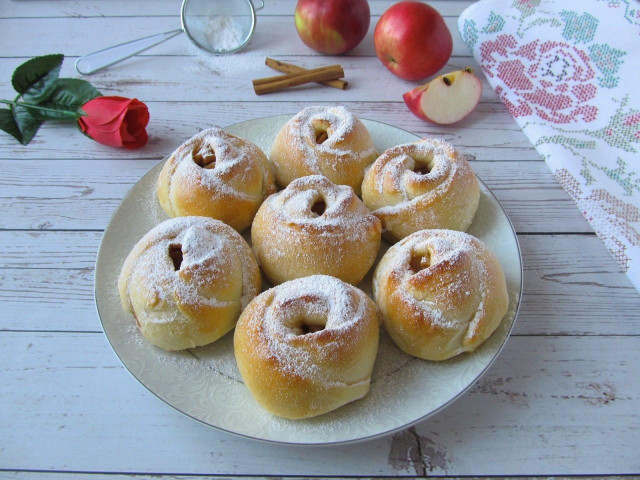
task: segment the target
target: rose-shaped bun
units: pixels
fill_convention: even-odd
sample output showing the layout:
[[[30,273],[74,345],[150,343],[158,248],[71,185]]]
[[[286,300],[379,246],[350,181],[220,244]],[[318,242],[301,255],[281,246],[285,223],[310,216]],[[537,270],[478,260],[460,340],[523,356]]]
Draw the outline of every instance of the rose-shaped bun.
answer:
[[[165,164],[158,179],[157,191],[159,201],[164,211],[171,217],[195,215],[211,217],[222,221],[241,232],[250,225],[254,215],[264,198],[275,191],[274,179],[267,159],[263,152],[254,144],[216,128],[211,128],[196,135],[181,145],[170,157]]]
[[[374,298],[383,313],[385,327],[396,344],[408,354],[428,360],[444,360],[466,351],[473,351],[484,342],[499,325],[508,308],[508,296],[504,274],[496,257],[481,241],[466,233],[448,230],[424,230],[413,234],[397,243],[388,250],[379,263],[374,274],[373,290]]]
[[[314,274],[324,274],[334,276],[353,284],[359,283],[371,267],[376,258],[380,246],[381,234],[381,223],[365,206],[350,187],[333,185],[326,177],[314,175],[293,180],[287,188],[267,198],[255,216],[251,231],[251,236],[254,252],[265,275],[274,284]]]
[[[380,315],[373,301],[360,290],[333,277],[316,275],[287,282],[262,293],[249,304],[240,317],[234,335],[234,351],[239,370],[246,385],[259,404],[272,413],[287,418],[305,418],[322,414],[365,396],[369,389],[371,374],[378,347]]]
[[[368,131],[362,122],[348,110],[342,106],[332,107],[311,106],[304,109],[285,124],[275,138],[269,158],[274,166],[276,181],[280,186],[287,186],[293,179],[315,174],[324,175],[336,184],[351,186],[356,194],[360,194],[360,190],[365,168],[375,160],[377,154]]]
[[[393,242],[403,238],[419,230],[437,228],[465,231],[471,224],[479,203],[479,187],[477,179],[467,161],[449,144],[443,141],[434,139],[424,139],[418,142],[393,147],[387,150],[378,158],[367,172],[362,185],[362,197],[365,204],[383,223],[384,237]]]
[[[165,221],[148,232],[135,246],[126,259],[119,278],[118,287],[124,310],[134,316],[142,334],[153,344],[167,350],[178,350],[207,344],[216,340],[233,328],[242,310],[261,289],[261,279],[259,269],[249,246],[237,232],[223,222],[203,217],[182,217]]]

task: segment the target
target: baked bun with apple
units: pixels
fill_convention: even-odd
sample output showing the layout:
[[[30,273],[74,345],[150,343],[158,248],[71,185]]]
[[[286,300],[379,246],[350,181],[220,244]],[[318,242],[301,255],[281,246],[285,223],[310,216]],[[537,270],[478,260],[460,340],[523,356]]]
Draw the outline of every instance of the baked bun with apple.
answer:
[[[366,173],[362,187],[362,198],[365,204],[383,223],[383,235],[390,241],[394,242],[420,230],[438,228],[464,231],[471,225],[479,203],[480,193],[478,181],[466,159],[457,153],[453,146],[441,140],[433,139],[424,139],[417,142],[396,146],[388,149],[376,160]]]
[[[159,202],[163,209],[170,217],[187,216],[205,216],[220,220],[239,231],[246,229],[250,225],[255,214],[263,199],[275,191],[274,177],[267,159],[263,152],[253,143],[230,134],[218,128],[210,128],[199,133],[178,147],[165,163],[158,180],[157,191]]]
[[[475,350],[496,330],[507,310],[509,301],[504,274],[497,258],[480,240],[464,232],[436,229],[416,232],[392,246],[385,254],[379,263],[374,274],[373,287],[374,298],[382,313],[386,330],[397,345],[408,354],[428,360],[445,360],[464,352]]]
[[[307,418],[323,414],[365,396],[369,389],[372,371],[378,348],[380,318],[378,309],[370,298],[357,288],[330,276],[316,275],[290,281],[265,291],[250,302],[238,321],[234,335],[234,350],[237,364],[242,377],[250,392],[261,406],[273,414],[290,419]]]
[[[278,185],[285,186],[297,178],[317,174],[327,176],[334,184],[351,186],[357,195],[359,195],[365,168],[373,162],[377,156],[371,137],[365,126],[356,116],[343,106],[329,107],[311,106],[304,109],[288,121],[276,135],[269,158],[274,167],[276,181]]]
[[[118,283],[119,293],[124,310],[133,315],[143,336],[153,344],[166,350],[179,350],[208,344],[221,337],[233,328],[242,310],[261,289],[261,278],[259,269],[249,245],[235,230],[220,221],[205,217],[190,216],[166,220],[148,232],[134,247],[123,264]]]
[[[253,249],[259,264],[267,278],[274,284],[314,274],[332,275],[352,284],[358,284],[373,265],[380,247],[381,235],[381,223],[366,207],[349,186],[334,184],[324,176],[313,175],[293,180],[285,189],[267,198],[256,214],[251,231]]]

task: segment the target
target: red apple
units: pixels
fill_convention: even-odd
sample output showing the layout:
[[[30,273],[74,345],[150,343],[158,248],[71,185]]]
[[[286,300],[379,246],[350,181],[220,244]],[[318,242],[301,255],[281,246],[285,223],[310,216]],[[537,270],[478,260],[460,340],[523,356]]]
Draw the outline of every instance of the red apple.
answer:
[[[375,27],[374,36],[374,43],[377,56],[390,71],[401,78],[414,81],[423,79],[436,73],[445,65],[452,53],[453,43],[451,34],[444,21],[443,17],[433,8],[423,3],[412,1],[403,1],[392,6],[383,13]]]
[[[330,54],[342,54],[352,49],[360,43],[367,33],[370,23],[370,10],[367,0],[298,0],[295,12],[295,25],[301,39],[309,47],[323,53]]]
[[[481,97],[482,87],[480,80],[474,75],[472,69],[468,67],[463,70],[452,72],[435,78],[425,85],[420,86],[402,95],[411,112],[420,118],[438,124],[452,124],[466,117],[477,105]]]

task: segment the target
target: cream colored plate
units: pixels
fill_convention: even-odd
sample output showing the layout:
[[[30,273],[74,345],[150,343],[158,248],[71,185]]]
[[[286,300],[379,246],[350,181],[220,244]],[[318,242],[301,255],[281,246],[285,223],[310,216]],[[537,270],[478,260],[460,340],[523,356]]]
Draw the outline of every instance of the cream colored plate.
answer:
[[[95,273],[95,295],[97,307],[105,333],[115,352],[134,377],[159,398],[183,413],[218,429],[255,439],[292,444],[327,444],[353,442],[388,434],[416,423],[444,408],[463,393],[483,374],[498,355],[510,333],[518,310],[522,284],[522,263],[516,235],[504,210],[486,186],[482,183],[479,209],[469,232],[484,241],[498,256],[505,272],[510,298],[509,310],[499,328],[476,352],[438,363],[419,360],[402,353],[388,338],[383,329],[370,392],[366,397],[325,415],[309,420],[293,421],[276,418],[260,408],[242,382],[234,361],[232,333],[208,346],[177,353],[168,353],[147,343],[138,332],[133,317],[123,312],[117,292],[117,279],[124,260],[135,243],[150,229],[167,218],[157,202],[155,190],[162,162],[149,171],[128,193],[114,214],[104,234],[98,254]],[[283,115],[244,122],[225,128],[229,132],[252,141],[268,153],[275,134],[290,116]],[[364,120],[380,152],[394,145],[415,141],[418,136],[382,123]],[[359,287],[370,293],[371,273]]]

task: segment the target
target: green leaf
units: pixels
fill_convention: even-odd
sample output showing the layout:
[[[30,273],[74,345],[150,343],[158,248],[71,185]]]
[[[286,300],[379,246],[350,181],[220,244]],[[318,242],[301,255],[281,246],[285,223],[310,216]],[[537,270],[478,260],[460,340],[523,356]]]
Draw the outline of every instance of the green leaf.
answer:
[[[20,143],[22,140],[22,135],[16,123],[11,110],[7,109],[0,109],[0,129],[16,138]]]
[[[13,109],[13,117],[20,131],[22,137],[20,140],[22,145],[26,145],[32,140],[43,121],[34,116],[31,110],[21,106],[15,106]]]
[[[40,106],[60,111],[58,112],[51,112],[32,110],[32,114],[38,118],[43,119],[73,119],[78,118],[81,114],[80,107],[90,100],[102,95],[92,84],[85,80],[70,78],[60,78],[57,83],[57,87],[47,101],[40,104]]]
[[[14,88],[22,97],[26,102],[33,103],[39,103],[47,99],[55,89],[59,73],[64,57],[61,53],[33,58],[17,67],[13,74],[11,81]]]

